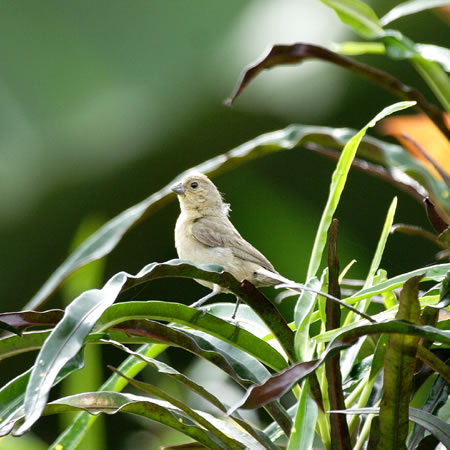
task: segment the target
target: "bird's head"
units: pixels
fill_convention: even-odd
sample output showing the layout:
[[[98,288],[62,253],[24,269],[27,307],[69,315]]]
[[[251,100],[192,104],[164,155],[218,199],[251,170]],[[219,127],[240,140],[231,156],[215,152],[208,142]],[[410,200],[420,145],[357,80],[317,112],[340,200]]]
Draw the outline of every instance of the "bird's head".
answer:
[[[200,173],[194,173],[184,177],[181,182],[172,186],[171,190],[177,194],[179,199],[182,211],[188,214],[211,215],[228,215],[229,206],[223,202],[222,196],[216,187],[208,177]]]

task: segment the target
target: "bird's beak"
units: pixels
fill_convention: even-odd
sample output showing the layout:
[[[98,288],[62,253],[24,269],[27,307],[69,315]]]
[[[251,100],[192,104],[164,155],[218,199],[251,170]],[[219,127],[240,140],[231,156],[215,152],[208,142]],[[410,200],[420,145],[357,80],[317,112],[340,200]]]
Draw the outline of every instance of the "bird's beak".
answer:
[[[171,187],[171,190],[178,195],[181,195],[185,193],[185,189],[181,182],[177,184],[176,184]]]

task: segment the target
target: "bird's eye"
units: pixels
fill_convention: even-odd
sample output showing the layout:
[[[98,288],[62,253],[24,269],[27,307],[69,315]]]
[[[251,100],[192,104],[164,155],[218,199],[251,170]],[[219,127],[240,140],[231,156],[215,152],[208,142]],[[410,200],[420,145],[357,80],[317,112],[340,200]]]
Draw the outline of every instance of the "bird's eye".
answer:
[[[196,181],[193,182],[189,185],[194,189],[196,189],[198,186],[198,182],[194,182]]]

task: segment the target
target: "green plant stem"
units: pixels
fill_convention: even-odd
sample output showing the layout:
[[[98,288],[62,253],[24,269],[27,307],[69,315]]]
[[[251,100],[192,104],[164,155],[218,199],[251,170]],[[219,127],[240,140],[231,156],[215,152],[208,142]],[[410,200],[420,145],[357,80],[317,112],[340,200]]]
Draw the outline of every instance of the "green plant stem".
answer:
[[[295,385],[294,385],[292,389],[292,392],[298,401],[299,397],[300,399],[301,391],[301,387],[297,384]]]
[[[353,446],[353,450],[361,450],[366,442],[368,438],[370,432],[372,421],[375,416],[376,415],[370,414],[367,417],[363,427],[362,428],[360,434],[356,443],[354,447]],[[376,406],[379,406],[379,402],[378,402]],[[357,417],[359,416],[354,416]]]
[[[366,406],[372,392],[374,384],[377,378],[379,370],[376,375],[369,378],[365,384],[360,397],[357,404],[356,408],[361,408]],[[359,416],[357,415],[353,415],[350,420],[349,423],[350,434],[352,435],[355,429]]]
[[[450,384],[450,369],[448,365],[439,358],[437,357],[430,351],[422,345],[419,345],[417,349],[417,357],[421,360],[431,368],[438,373]]]
[[[370,374],[367,374],[359,383],[358,385],[351,393],[347,398],[345,404],[346,402],[346,408],[350,408],[356,400],[360,395],[367,383],[369,378]]]
[[[330,428],[329,421],[326,413],[324,412],[319,408],[318,409],[318,415],[317,424],[320,436],[324,445],[327,450],[331,449]]]

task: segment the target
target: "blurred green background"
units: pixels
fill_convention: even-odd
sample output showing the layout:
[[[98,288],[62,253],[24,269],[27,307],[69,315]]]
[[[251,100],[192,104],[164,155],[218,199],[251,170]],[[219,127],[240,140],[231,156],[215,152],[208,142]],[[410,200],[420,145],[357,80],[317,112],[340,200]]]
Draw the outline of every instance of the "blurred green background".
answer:
[[[324,45],[358,38],[340,23],[334,13],[317,1],[219,0],[171,1],[35,1],[0,2],[0,191],[0,283],[3,294],[1,311],[20,310],[67,255],[74,235],[83,220],[95,216],[107,220],[162,187],[182,171],[259,135],[295,123],[360,128],[385,106],[399,100],[384,91],[334,66],[316,62],[263,72],[229,110],[221,103],[231,92],[243,68],[275,43],[307,42]],[[232,207],[232,220],[241,233],[267,256],[283,275],[303,282],[316,228],[328,193],[329,182],[335,163],[303,149],[270,155],[214,179]],[[396,189],[362,173],[352,171],[336,216],[341,220],[340,254],[342,266],[354,258],[358,261],[348,276],[361,278],[367,271],[392,196],[400,196],[396,221],[428,226],[422,206]],[[134,273],[147,263],[175,258],[173,231],[179,208],[175,202],[133,229],[106,260],[105,279],[122,269]],[[416,238],[393,234],[389,241],[382,265],[391,276],[434,261],[435,248]],[[448,26],[429,10],[397,21],[392,25],[417,42],[447,45]],[[185,279],[176,284],[160,280],[134,297],[144,299],[165,299],[190,303],[206,293],[204,288]],[[392,61],[378,55],[359,59],[383,69],[422,90],[431,102],[437,103],[407,61]],[[30,365],[32,355],[2,368],[1,383]],[[35,430],[50,442],[57,436],[49,418]],[[372,4],[379,17],[399,2],[373,0]],[[129,437],[120,436],[107,448],[127,448]],[[60,295],[56,295],[45,307],[61,307]],[[107,418],[112,427],[119,418]],[[132,423],[139,430],[148,425]]]

